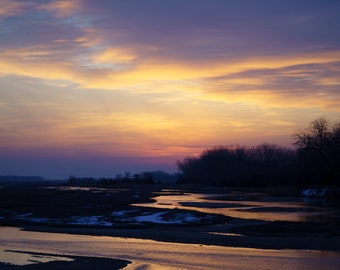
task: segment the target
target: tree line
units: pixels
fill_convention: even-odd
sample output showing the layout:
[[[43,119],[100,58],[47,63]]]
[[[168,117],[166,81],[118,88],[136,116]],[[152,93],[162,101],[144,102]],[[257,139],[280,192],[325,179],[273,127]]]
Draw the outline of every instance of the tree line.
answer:
[[[168,183],[175,183],[178,178],[178,174],[172,174],[159,170],[155,171],[149,171],[131,174],[133,173],[127,172],[123,174],[118,174],[114,177],[102,177],[98,179],[91,177],[77,177],[73,175],[69,176],[68,181],[69,185],[95,185],[100,184],[105,186],[120,185],[150,185]]]
[[[340,180],[340,122],[332,123],[324,118],[320,118],[311,122],[307,128],[296,131],[293,136],[295,149],[291,149],[277,145],[265,143],[254,147],[236,146],[221,146],[205,150],[197,157],[189,157],[177,162],[177,167],[181,173],[178,183],[184,184],[188,183],[193,184],[204,184],[223,187],[224,186],[252,187],[279,186],[297,186],[326,185],[339,186]]]

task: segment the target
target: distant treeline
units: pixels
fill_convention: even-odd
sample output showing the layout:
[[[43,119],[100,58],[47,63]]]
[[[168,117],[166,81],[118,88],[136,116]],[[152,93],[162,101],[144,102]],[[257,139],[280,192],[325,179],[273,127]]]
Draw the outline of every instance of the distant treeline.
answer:
[[[188,157],[181,161],[176,162],[181,173],[178,183],[185,184],[204,184],[218,186],[261,187],[268,186],[297,186],[326,185],[339,186],[340,180],[340,122],[332,124],[324,118],[321,118],[311,122],[307,128],[296,132],[293,136],[296,149],[290,149],[272,144],[264,144],[253,147],[235,146],[223,146],[205,150],[199,157]]]
[[[126,172],[123,174],[117,174],[114,178],[108,177],[103,177],[98,179],[91,177],[78,177],[71,175],[68,180],[69,184],[83,185],[96,184],[109,185],[126,184],[149,185],[167,183],[175,183],[178,179],[178,174],[172,174],[162,171],[158,170],[156,171],[144,172],[132,174],[130,172]]]

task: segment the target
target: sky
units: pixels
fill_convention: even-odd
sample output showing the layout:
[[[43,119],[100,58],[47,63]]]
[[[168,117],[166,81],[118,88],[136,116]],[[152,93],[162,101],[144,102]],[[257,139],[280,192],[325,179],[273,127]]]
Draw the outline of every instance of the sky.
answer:
[[[63,179],[71,175],[101,177],[114,176],[118,173],[154,170],[176,171],[176,161],[185,157],[198,155],[206,148],[224,145],[252,146],[267,142],[292,148],[292,135],[296,130],[306,127],[310,121],[323,117],[333,121],[340,121],[340,2],[336,0],[94,0],[53,1],[49,0],[0,0],[0,175],[39,175],[51,179]]]

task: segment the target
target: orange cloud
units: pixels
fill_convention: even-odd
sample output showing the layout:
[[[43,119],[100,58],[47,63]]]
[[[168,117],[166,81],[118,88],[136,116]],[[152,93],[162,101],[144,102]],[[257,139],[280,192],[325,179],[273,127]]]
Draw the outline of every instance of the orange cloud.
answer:
[[[92,57],[92,61],[95,63],[129,63],[133,60],[137,58],[136,54],[134,53],[130,50],[126,48],[110,48],[95,54]]]
[[[327,52],[318,54],[295,55],[278,57],[268,56],[260,58],[253,58],[241,59],[228,62],[222,59],[218,61],[205,61],[201,63],[196,60],[191,63],[183,62],[179,59],[151,59],[140,57],[141,53],[137,49],[122,47],[113,47],[100,51],[87,51],[88,55],[74,54],[75,48],[65,48],[62,52],[58,51],[58,47],[50,47],[46,45],[14,50],[5,50],[0,53],[0,72],[4,75],[17,75],[57,81],[61,80],[73,82],[83,88],[104,89],[113,90],[122,89],[136,93],[170,93],[177,91],[200,100],[223,101],[227,103],[245,102],[255,102],[264,106],[292,107],[296,106],[303,107],[315,106],[325,108],[340,103],[337,93],[322,88],[339,84],[337,70],[333,71],[333,75],[315,79],[308,74],[308,64],[323,65],[331,65],[335,62],[340,62],[340,51]],[[310,90],[308,84],[302,85],[303,89],[291,88],[289,91],[283,87],[296,87],[287,85],[287,79],[292,80],[312,80],[314,85],[320,88],[319,93],[311,92],[309,96],[305,94]],[[273,71],[283,69],[275,76],[281,80],[281,84],[270,85],[273,78],[269,71],[265,76],[248,76],[245,72],[261,70]],[[288,68],[302,65],[306,67],[292,71]],[[334,95],[332,99],[326,98],[325,95]]]
[[[3,17],[8,17],[16,15],[19,15],[23,13],[25,8],[28,4],[24,2],[21,1],[21,2],[10,0],[0,0],[0,18]]]
[[[49,3],[40,5],[36,7],[39,10],[45,10],[53,14],[58,18],[64,18],[74,13],[80,6],[80,0],[61,0],[57,1],[53,1]]]

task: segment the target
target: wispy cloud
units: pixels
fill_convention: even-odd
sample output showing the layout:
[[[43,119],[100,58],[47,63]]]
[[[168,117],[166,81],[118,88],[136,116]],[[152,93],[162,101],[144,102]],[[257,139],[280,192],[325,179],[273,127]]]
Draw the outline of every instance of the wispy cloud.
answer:
[[[30,7],[30,3],[29,3],[22,1],[2,0],[0,2],[0,19],[2,19],[8,17],[17,16],[22,14],[29,5]]]
[[[74,14],[77,10],[77,9],[81,8],[81,0],[71,0],[73,1],[67,0],[63,0],[59,1],[53,1],[46,3],[41,4],[36,6],[36,9],[46,11],[52,14],[58,18],[62,19]]]
[[[340,54],[339,1],[306,0],[277,2],[269,1],[223,1],[215,0],[157,1],[94,1],[90,0],[62,1],[12,1],[0,0],[0,104],[1,148],[43,148],[74,149],[75,153],[86,152],[107,155],[162,156],[189,155],[212,145],[235,143],[245,144],[267,141],[289,144],[290,136],[294,129],[319,116],[337,119],[340,109]]]
[[[139,59],[138,50],[127,48],[114,47],[97,51],[89,51],[71,45],[69,49],[64,42],[58,42],[57,45],[42,46],[13,50],[6,50],[1,52],[0,71],[3,75],[17,75],[33,77],[45,80],[66,80],[78,85],[83,88],[102,88],[114,90],[124,89],[133,93],[144,92],[156,93],[161,92],[171,92],[175,88],[181,91],[192,91],[200,93],[202,97],[223,99],[226,95],[228,102],[232,99],[237,102],[248,99],[256,100],[267,106],[268,103],[285,106],[320,106],[324,108],[335,105],[340,96],[338,91],[340,74],[339,70],[340,55],[338,51],[320,53],[316,55],[312,53],[308,54],[286,56],[282,57],[272,56],[250,59],[246,58],[228,62],[223,59],[219,61],[206,61],[190,63],[172,59]],[[65,46],[63,51],[59,51],[60,46]],[[288,97],[290,103],[286,102]]]

